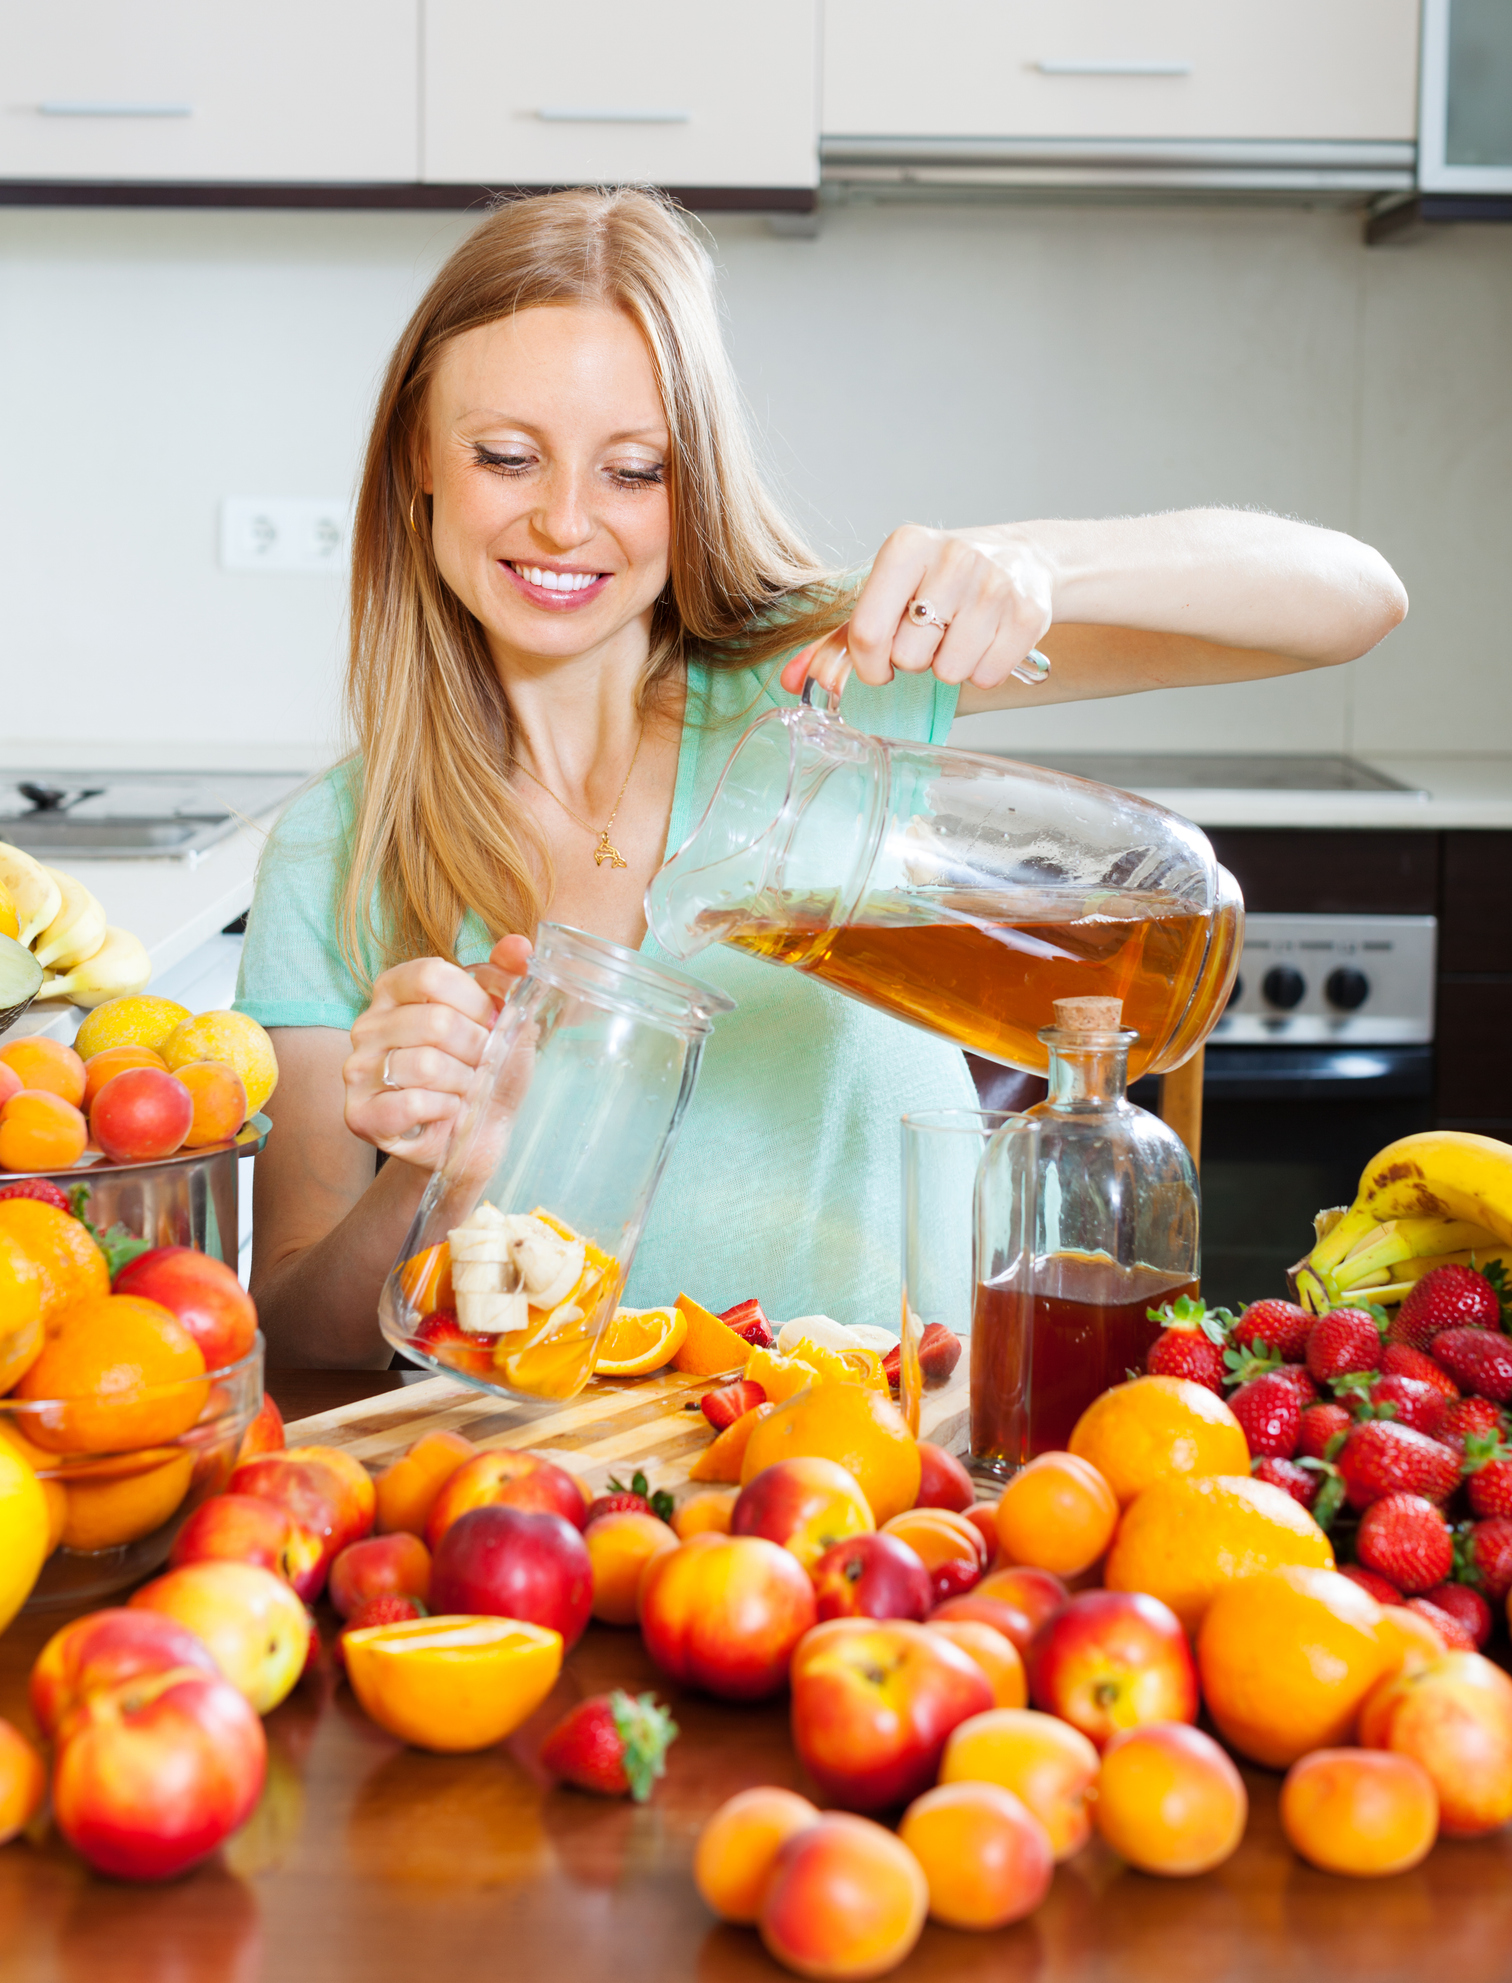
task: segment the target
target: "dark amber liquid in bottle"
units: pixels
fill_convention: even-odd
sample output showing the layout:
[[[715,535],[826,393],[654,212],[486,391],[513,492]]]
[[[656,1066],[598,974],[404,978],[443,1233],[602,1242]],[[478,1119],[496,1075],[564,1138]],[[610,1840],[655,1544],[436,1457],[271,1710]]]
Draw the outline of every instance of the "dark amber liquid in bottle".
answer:
[[[971,1344],[971,1452],[974,1459],[1012,1470],[1042,1452],[1066,1449],[1077,1419],[1098,1394],[1144,1368],[1145,1357],[1161,1326],[1148,1318],[1148,1309],[1198,1291],[1198,1281],[1143,1267],[1125,1268],[1104,1257],[1065,1253],[1038,1260],[1028,1287],[1013,1276],[977,1287]]]

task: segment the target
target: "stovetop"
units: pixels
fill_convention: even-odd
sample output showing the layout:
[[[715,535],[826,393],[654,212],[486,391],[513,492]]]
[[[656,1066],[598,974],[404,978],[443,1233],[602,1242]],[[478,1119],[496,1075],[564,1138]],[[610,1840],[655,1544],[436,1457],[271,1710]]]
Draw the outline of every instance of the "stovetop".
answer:
[[[304,773],[0,770],[0,838],[42,860],[173,858],[193,862],[242,822],[274,809],[299,788]]]
[[[1031,762],[1125,790],[1186,790],[1407,792],[1415,789],[1359,761],[1343,755],[1314,753],[1057,752],[1034,752]]]

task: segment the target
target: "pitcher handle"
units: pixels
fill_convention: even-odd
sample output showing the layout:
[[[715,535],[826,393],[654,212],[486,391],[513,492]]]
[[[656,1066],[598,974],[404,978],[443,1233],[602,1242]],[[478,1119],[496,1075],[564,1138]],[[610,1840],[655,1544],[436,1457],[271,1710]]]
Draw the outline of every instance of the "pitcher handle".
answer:
[[[844,628],[835,630],[817,645],[800,693],[802,706],[817,709],[824,714],[838,716],[841,695],[851,670],[847,647],[843,640]],[[1051,660],[1037,648],[1032,649],[1010,672],[1012,678],[1031,687],[1041,686],[1051,673]],[[838,639],[842,642],[837,653],[830,657],[824,651],[828,643]],[[815,702],[816,691],[824,697],[823,702]]]

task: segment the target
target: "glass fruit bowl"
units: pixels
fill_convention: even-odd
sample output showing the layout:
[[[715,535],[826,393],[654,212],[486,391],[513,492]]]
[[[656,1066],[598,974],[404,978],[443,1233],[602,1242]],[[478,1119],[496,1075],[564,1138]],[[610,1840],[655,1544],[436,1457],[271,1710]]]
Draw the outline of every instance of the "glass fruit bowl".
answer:
[[[202,1501],[226,1487],[244,1434],[261,1405],[265,1342],[259,1332],[251,1350],[237,1362],[208,1374],[120,1394],[44,1401],[0,1395],[0,1440],[18,1448],[40,1478],[59,1540],[41,1571],[27,1605],[31,1609],[91,1600],[142,1579],[164,1563],[180,1524]],[[7,1344],[0,1338],[0,1368],[4,1367]]]

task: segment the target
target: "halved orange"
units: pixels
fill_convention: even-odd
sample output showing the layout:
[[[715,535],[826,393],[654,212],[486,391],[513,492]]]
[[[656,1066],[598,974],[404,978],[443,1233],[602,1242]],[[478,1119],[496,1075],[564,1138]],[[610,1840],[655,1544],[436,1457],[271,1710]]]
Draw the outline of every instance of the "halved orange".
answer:
[[[348,1631],[343,1640],[348,1678],[363,1709],[387,1731],[416,1746],[449,1754],[481,1749],[502,1740],[529,1717],[552,1690],[562,1666],[563,1642],[560,1633],[522,1621],[486,1615],[450,1614]]]
[[[646,1374],[660,1369],[672,1361],[689,1333],[687,1319],[678,1308],[657,1308],[641,1309],[617,1308],[600,1344],[593,1371],[599,1376],[625,1376]]]

